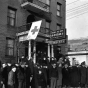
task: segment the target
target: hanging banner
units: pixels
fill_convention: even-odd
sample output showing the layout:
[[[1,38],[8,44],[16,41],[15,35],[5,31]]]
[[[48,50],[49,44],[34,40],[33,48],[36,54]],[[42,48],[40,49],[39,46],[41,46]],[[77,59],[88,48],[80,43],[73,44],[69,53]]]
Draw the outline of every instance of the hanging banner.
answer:
[[[27,36],[27,40],[32,40],[30,39],[35,40],[36,39],[39,32],[41,26],[42,20],[34,22],[33,22],[31,27],[29,31]]]

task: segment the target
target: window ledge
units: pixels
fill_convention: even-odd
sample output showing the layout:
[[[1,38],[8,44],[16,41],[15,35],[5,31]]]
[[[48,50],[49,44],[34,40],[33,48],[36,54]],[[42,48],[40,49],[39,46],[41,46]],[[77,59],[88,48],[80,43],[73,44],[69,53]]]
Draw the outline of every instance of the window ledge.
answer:
[[[62,18],[62,16],[58,16],[57,14],[57,17]]]

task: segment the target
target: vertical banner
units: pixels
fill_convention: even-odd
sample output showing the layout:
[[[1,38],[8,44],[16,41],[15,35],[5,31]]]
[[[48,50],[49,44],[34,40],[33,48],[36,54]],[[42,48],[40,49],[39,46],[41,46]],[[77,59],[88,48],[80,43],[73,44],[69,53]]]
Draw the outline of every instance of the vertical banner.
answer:
[[[32,40],[30,39],[35,40],[36,39],[39,32],[41,26],[42,20],[34,22],[33,22],[31,27],[28,33],[27,40]]]

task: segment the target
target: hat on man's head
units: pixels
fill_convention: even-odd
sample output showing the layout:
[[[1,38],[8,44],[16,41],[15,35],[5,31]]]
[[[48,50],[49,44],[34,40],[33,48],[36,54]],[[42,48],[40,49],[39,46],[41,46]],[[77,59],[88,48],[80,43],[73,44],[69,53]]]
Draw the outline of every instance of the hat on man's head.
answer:
[[[84,60],[81,64],[81,65],[85,65],[85,61]]]
[[[12,63],[11,68],[16,68],[16,66],[17,65],[13,64]]]

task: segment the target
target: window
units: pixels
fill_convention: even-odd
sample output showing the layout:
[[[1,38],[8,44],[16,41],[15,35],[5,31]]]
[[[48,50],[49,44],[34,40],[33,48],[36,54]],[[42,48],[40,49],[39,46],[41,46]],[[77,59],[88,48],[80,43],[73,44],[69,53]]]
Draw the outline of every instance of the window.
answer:
[[[50,5],[50,0],[46,0],[46,4],[49,5]]]
[[[40,1],[44,3],[45,3],[44,8],[47,8],[45,9],[50,10],[50,0],[38,0]]]
[[[47,8],[47,10],[50,10],[50,0],[46,0]]]
[[[6,41],[6,55],[9,56],[13,56],[14,54],[14,39],[7,38]]]
[[[50,31],[50,22],[48,21],[46,21],[46,33],[48,33],[49,35]]]
[[[7,24],[11,26],[15,26],[16,14],[16,9],[9,7],[8,7],[7,20]]]
[[[57,16],[61,16],[61,4],[57,3]]]
[[[48,28],[49,30],[50,26],[50,22],[46,21],[46,28]]]
[[[57,24],[57,30],[60,30],[61,29],[61,25]]]

